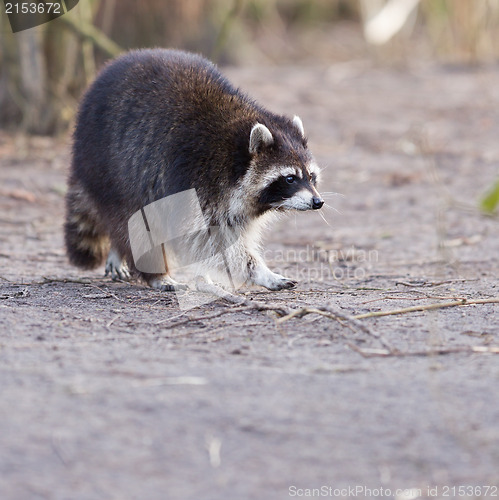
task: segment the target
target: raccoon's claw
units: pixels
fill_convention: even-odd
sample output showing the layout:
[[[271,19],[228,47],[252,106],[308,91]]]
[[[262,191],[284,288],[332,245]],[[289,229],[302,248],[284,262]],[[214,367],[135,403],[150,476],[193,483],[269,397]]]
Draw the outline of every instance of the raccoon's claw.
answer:
[[[180,290],[187,290],[189,289],[188,285],[179,283],[175,285],[170,284],[166,284],[160,285],[156,287],[152,287],[160,291],[165,292],[172,292]]]
[[[296,287],[298,283],[298,282],[281,276],[279,281],[275,283],[272,287],[268,287],[270,290],[279,291],[279,290],[292,289]]]
[[[179,290],[187,290],[189,289],[188,285],[177,282],[168,276],[167,277],[159,278],[152,280],[149,284],[151,288],[164,292],[171,292]]]
[[[273,291],[277,291],[287,289],[291,289],[298,285],[296,281],[289,279],[281,275],[274,273],[269,270],[266,272],[260,274],[257,278],[253,280],[253,283],[257,285],[263,286],[268,289]]]
[[[125,261],[120,258],[116,251],[112,250],[109,253],[106,263],[105,272],[105,276],[111,275],[112,280],[116,281],[117,280],[128,281],[131,277],[130,272],[127,265]]]
[[[175,291],[175,285],[167,284],[162,284],[164,285],[159,285],[154,287],[154,289],[164,292],[171,292]]]
[[[298,283],[299,282],[289,279],[285,278],[285,280],[281,287],[278,289],[292,289],[296,287]]]
[[[112,280],[117,281],[117,280],[128,281],[131,279],[131,275],[125,263],[121,267],[116,267],[111,264],[107,264],[105,271],[105,276],[111,275]]]

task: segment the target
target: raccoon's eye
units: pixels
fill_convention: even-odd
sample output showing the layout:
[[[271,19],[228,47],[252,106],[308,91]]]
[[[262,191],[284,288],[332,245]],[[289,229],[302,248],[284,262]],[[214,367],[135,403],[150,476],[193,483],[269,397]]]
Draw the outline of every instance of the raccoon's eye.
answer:
[[[285,177],[286,182],[290,184],[294,183],[296,180],[296,176],[292,175],[290,175]]]

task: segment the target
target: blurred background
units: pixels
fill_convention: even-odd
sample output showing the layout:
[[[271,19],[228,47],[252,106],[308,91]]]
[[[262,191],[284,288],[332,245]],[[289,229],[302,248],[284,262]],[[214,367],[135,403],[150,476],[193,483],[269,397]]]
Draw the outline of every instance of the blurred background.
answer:
[[[161,0],[81,0],[75,8],[60,18],[39,27],[13,34],[2,5],[0,47],[0,127],[10,131],[43,135],[54,135],[66,132],[76,111],[79,97],[104,62],[129,48],[158,46],[181,48],[200,52],[222,65],[260,66],[265,65],[329,65],[344,61],[369,60],[381,65],[408,66],[422,62],[435,62],[452,65],[496,64],[499,54],[499,0]]]

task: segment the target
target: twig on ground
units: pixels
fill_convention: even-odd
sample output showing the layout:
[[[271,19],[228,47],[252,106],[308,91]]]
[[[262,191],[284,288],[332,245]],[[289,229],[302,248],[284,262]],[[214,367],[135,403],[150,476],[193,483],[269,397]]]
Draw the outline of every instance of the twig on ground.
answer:
[[[440,286],[446,284],[450,284],[458,282],[475,281],[477,279],[464,279],[458,278],[460,279],[450,279],[442,281],[433,282],[423,281],[415,282],[397,281],[394,285],[402,285],[408,287],[433,287]]]
[[[113,293],[107,290],[104,290],[96,285],[92,284],[93,283],[88,283],[88,286],[90,286],[97,289],[98,290],[103,294],[105,294],[101,297],[98,298],[108,298],[112,297],[121,302],[123,302],[125,301]],[[93,297],[91,298],[95,298],[97,297]],[[88,295],[87,298],[89,298]]]
[[[367,318],[403,314],[415,312],[439,309],[451,307],[470,305],[486,304],[499,303],[499,298],[488,298],[486,299],[476,299],[472,300],[466,299],[462,299],[444,303],[421,305],[387,311],[375,311],[368,313],[356,315],[351,317],[358,320]]]
[[[452,296],[434,296],[428,295],[418,291],[413,291],[413,292],[424,294],[421,296],[411,296],[407,297],[403,296],[392,296],[394,295],[380,297],[378,298],[362,302],[360,304],[364,305],[385,300],[401,300],[399,301],[408,300],[412,301],[427,300],[431,300],[429,299],[437,300],[458,301],[463,300],[467,300],[466,297]]]
[[[54,435],[52,435],[51,440],[51,444],[52,448],[56,455],[64,466],[68,467],[68,461],[66,457],[66,455],[61,448],[59,442],[56,442],[56,439]]]
[[[106,325],[107,326],[105,326],[107,330],[110,330],[110,328],[115,321],[119,318],[119,315],[117,315],[109,321]]]
[[[360,320],[366,318],[400,314],[468,305],[499,303],[499,298],[476,299],[472,300],[463,299],[437,304],[422,305],[388,311],[378,311],[352,316],[340,312],[329,306],[307,307],[296,309],[253,301],[233,294],[211,284],[200,284],[198,287],[199,291],[210,293],[233,303],[245,306],[249,308],[264,311],[273,311],[282,317],[276,320],[279,324],[294,318],[301,318],[308,314],[318,314],[337,321],[343,326],[354,327],[379,341],[385,350],[377,350],[377,355],[401,355],[401,351],[391,346],[389,342],[379,333],[372,330]],[[488,350],[484,351],[479,347],[465,348],[465,352],[495,352],[490,348],[482,348]],[[448,350],[441,350],[435,353],[441,354],[454,351]],[[418,355],[415,353],[405,353],[405,355]],[[419,355],[426,355],[427,351],[423,351]],[[461,348],[455,352],[461,352]]]
[[[114,298],[120,302],[124,302],[124,299],[120,298],[115,294],[108,290],[104,290],[98,286],[92,283],[92,280],[88,278],[57,278],[47,277],[43,276],[43,281],[37,282],[32,282],[25,285],[37,285],[51,283],[74,283],[87,285],[91,287],[95,288],[100,291],[103,295],[83,295],[83,298],[91,299],[95,299]]]
[[[314,314],[334,320],[353,331],[357,330],[375,339],[382,345],[384,349],[362,349],[350,342],[346,343],[350,348],[365,357],[410,356],[429,356],[463,352],[486,353],[499,353],[499,346],[478,346],[439,348],[420,351],[404,352],[392,347],[388,341],[379,333],[372,330],[360,320],[368,318],[403,314],[461,306],[499,303],[499,298],[472,299],[460,298],[447,302],[435,304],[420,305],[387,311],[376,311],[352,316],[339,311],[331,306],[322,305],[314,307],[304,307],[296,309],[281,305],[251,300],[243,296],[231,293],[216,285],[203,282],[199,282],[196,289],[202,293],[207,293],[222,299],[237,307],[223,309],[212,314],[187,317],[179,321],[165,325],[166,330],[197,321],[204,321],[219,317],[223,315],[252,310],[272,312],[278,315],[277,324],[281,324],[293,318],[301,318],[310,314]],[[43,277],[44,281],[30,284],[44,284],[52,282],[71,283],[79,283],[93,287],[101,292],[103,296],[83,296],[87,298],[103,298],[112,297],[119,301],[125,301],[116,295],[95,285],[87,278],[67,278],[63,279]],[[167,318],[156,323],[157,327],[173,318]],[[106,326],[108,330],[116,318],[113,318]],[[173,337],[179,337],[185,334],[180,334]],[[430,298],[439,299],[439,297],[427,297]],[[392,297],[397,300],[401,297]],[[440,297],[444,300],[449,297]]]
[[[165,329],[169,329],[173,328],[194,322],[207,320],[219,317],[225,314],[230,314],[249,310],[252,308],[245,306],[226,309],[224,309],[210,315],[200,316],[195,316],[187,317],[186,319],[165,325]],[[161,325],[170,320],[170,318],[167,318],[156,323],[155,326]]]
[[[273,305],[257,301],[253,301],[249,299],[239,296],[227,291],[216,285],[207,283],[203,283],[199,282],[197,286],[199,292],[207,293],[226,300],[231,303],[240,306],[245,306],[251,309],[254,309],[262,311],[273,311],[280,315],[288,314],[293,310],[284,306]]]
[[[43,284],[55,282],[64,283],[70,283],[87,284],[91,284],[91,280],[87,278],[55,278],[47,277],[43,276],[43,281],[39,282],[34,282],[30,283],[31,285],[38,284]]]
[[[397,352],[381,334],[373,331],[367,326],[354,317],[345,314],[335,310],[329,306],[321,306],[314,308],[308,308],[294,309],[284,306],[273,305],[247,299],[233,294],[215,285],[202,283],[198,284],[198,290],[205,293],[209,293],[233,303],[246,306],[246,307],[262,311],[273,311],[282,317],[277,320],[279,324],[294,318],[300,318],[308,314],[319,314],[334,320],[338,322],[342,325],[350,328],[354,327],[366,334],[376,339],[387,349],[391,352]]]
[[[23,298],[29,296],[30,294],[29,290],[27,288],[23,288],[23,289],[13,293],[9,294],[4,294],[0,295],[0,299],[20,298]]]
[[[110,298],[113,296],[110,294],[85,294],[87,295],[82,295],[82,298],[89,299],[105,299]]]
[[[376,339],[387,349],[391,352],[397,352],[397,349],[391,346],[389,342],[379,333],[372,330],[366,325],[359,321],[357,317],[338,312],[329,306],[320,306],[315,308],[310,308],[306,307],[298,310],[294,310],[285,316],[276,321],[280,323],[284,322],[294,317],[300,318],[308,314],[317,314],[336,320],[343,326],[354,327],[367,335]]]
[[[434,348],[426,350],[422,350],[409,352],[400,351],[392,352],[388,350],[378,349],[363,349],[350,342],[347,342],[347,346],[364,357],[397,357],[420,356],[434,356],[458,353],[471,353],[494,354],[499,354],[499,346],[461,346],[445,348]]]

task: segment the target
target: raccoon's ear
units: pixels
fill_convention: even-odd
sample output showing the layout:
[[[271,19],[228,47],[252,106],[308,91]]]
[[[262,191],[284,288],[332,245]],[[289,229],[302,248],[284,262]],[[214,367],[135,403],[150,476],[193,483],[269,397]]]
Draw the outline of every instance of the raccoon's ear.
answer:
[[[303,123],[300,117],[296,115],[295,114],[292,121],[294,126],[298,129],[302,136],[303,137],[305,137],[305,133]]]
[[[262,147],[271,145],[274,141],[273,137],[269,129],[264,125],[260,123],[256,123],[251,130],[249,144],[249,151],[251,154],[255,154],[260,151]]]

